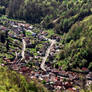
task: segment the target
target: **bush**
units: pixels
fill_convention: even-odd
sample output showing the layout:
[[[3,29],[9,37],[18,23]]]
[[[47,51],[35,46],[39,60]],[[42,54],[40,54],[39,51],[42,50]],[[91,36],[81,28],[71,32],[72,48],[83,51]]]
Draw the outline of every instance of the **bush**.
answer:
[[[7,68],[5,66],[4,68],[0,66],[0,92],[48,92],[47,89],[44,88],[43,85],[42,85],[37,82],[33,80],[32,79],[30,83],[28,83],[25,78],[25,77],[21,75],[16,73],[17,72],[11,71]],[[38,86],[39,85],[41,86]]]
[[[5,14],[5,7],[4,6],[0,6],[0,14],[3,15]]]

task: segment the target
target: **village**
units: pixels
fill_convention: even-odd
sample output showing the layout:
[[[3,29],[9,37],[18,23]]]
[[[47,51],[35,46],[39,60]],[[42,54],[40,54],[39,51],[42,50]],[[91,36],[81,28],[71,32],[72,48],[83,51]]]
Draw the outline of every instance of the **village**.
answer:
[[[60,52],[61,47],[59,43],[61,39],[62,38],[56,35],[51,35],[51,37],[50,38],[46,37],[48,36],[48,32],[46,32],[42,29],[39,29],[39,31],[37,31],[37,27],[36,29],[33,25],[31,25],[25,22],[14,21],[6,20],[2,19],[4,20],[0,20],[0,31],[8,31],[8,36],[12,38],[13,40],[13,44],[16,46],[10,46],[9,52],[10,54],[14,53],[14,58],[12,59],[10,59],[5,56],[3,57],[4,63],[0,64],[3,66],[7,66],[11,69],[17,71],[17,72],[29,77],[30,79],[34,79],[37,80],[45,85],[45,87],[48,87],[46,88],[52,91],[50,92],[61,92],[61,90],[67,90],[71,92],[79,92],[79,88],[80,89],[85,86],[85,88],[92,83],[92,72],[91,72],[86,68],[85,67],[81,70],[85,72],[67,71],[63,70],[61,66],[55,65],[53,64],[57,61],[53,60],[55,59],[55,55]],[[17,47],[17,44],[19,44],[19,47]],[[6,23],[2,23],[2,21],[4,22]]]

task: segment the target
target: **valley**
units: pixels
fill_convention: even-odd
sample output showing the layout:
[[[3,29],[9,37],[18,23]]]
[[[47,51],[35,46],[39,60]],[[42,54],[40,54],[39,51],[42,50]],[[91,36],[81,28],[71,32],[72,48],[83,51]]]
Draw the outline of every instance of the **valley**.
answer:
[[[20,43],[21,46],[20,49],[20,52],[18,52],[19,50],[18,49],[19,47],[15,46],[16,47],[11,48],[11,45],[9,48],[8,53],[13,54],[11,53],[16,53],[15,56],[15,58],[10,58],[10,59],[5,56],[3,56],[4,63],[0,64],[3,66],[7,66],[12,70],[16,71],[30,79],[35,79],[44,84],[45,87],[47,87],[47,89],[52,91],[59,92],[62,90],[74,91],[78,91],[79,90],[84,86],[86,87],[88,85],[92,83],[92,79],[91,77],[92,73],[88,70],[86,68],[81,72],[66,70],[68,71],[63,70],[62,67],[58,66],[59,65],[54,66],[54,59],[56,54],[58,54],[61,48],[60,49],[60,44],[59,40],[58,43],[56,38],[52,39],[53,38],[48,38],[45,36],[46,32],[43,31],[35,32],[35,29],[37,29],[29,24],[25,23],[6,20],[4,20],[4,21],[9,23],[9,30],[8,28],[8,27],[4,27],[2,24],[1,27],[0,25],[1,29],[6,28],[2,31],[7,30],[8,30],[12,31],[10,33],[8,32],[9,37],[11,37],[15,43],[13,44],[16,45],[16,43]],[[42,47],[37,49],[36,55],[34,55],[34,52],[30,53],[29,51],[33,50],[31,49],[36,49],[38,45],[41,41],[42,43]],[[35,39],[39,41],[38,42],[34,42],[33,45],[31,41],[34,41]],[[83,84],[82,85],[82,81],[84,80]],[[39,50],[43,49],[42,50],[42,51]],[[83,78],[82,80],[81,77]],[[12,30],[13,29],[15,30]],[[60,40],[60,37],[59,38]]]
[[[0,0],[0,92],[92,92],[92,0]]]

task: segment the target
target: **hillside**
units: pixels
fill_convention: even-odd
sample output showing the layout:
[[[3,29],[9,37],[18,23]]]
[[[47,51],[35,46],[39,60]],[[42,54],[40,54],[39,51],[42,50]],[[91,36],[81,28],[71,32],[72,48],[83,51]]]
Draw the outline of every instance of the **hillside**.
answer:
[[[91,36],[92,29],[92,25],[91,18],[92,20],[92,15],[89,16],[85,18],[81,21],[77,22],[74,24],[73,24],[68,33],[63,36],[62,39],[63,39],[61,43],[63,43],[61,44],[65,46],[63,47],[62,48],[62,49],[60,53],[61,54],[57,56],[59,64],[61,63],[62,66],[63,64],[65,68],[72,68],[70,69],[74,68],[81,67],[79,68],[86,67],[90,69],[90,70],[92,69],[91,66],[92,68],[91,64],[92,66],[91,62],[92,64],[91,59],[92,59],[91,56],[92,55],[91,51],[92,47],[91,49],[91,43],[92,37],[91,39],[92,34]]]
[[[0,74],[1,72],[0,79],[0,92],[48,92],[46,89],[36,81],[34,82],[32,79],[31,82],[28,83],[25,78],[25,77],[21,75],[16,73],[17,72],[12,71],[5,67],[0,66]],[[38,86],[40,85],[40,87]]]
[[[48,90],[52,92],[63,92],[61,91],[68,92],[91,92],[92,90],[92,42],[91,44],[92,38],[92,0],[0,0],[0,65],[2,66],[0,69],[2,76],[4,75],[8,78],[4,78],[8,81],[8,89],[6,81],[4,84],[6,85],[3,85],[1,81],[2,77],[0,81],[4,88],[0,87],[3,91],[7,90],[10,92],[19,92],[19,91],[23,92],[24,88],[26,92],[48,92]],[[8,73],[10,75],[15,78],[13,79],[9,79]],[[24,82],[25,83],[21,84],[22,79],[21,79],[21,75],[23,78]],[[21,80],[20,83],[15,82]],[[27,87],[23,87],[26,83]],[[13,83],[12,87],[9,85]],[[15,76],[12,76],[14,72]],[[19,85],[24,85],[20,87]],[[4,74],[2,72],[3,69],[4,73]],[[18,79],[17,75],[18,77],[19,75],[19,80]],[[16,88],[14,85],[16,84]],[[18,74],[21,73],[22,75]]]

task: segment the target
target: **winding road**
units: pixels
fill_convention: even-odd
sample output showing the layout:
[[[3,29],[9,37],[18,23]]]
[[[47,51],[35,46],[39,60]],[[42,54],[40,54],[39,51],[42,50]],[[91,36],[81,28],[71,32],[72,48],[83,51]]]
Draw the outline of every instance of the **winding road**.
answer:
[[[55,43],[56,45],[56,41],[54,40],[48,39],[51,44],[47,50],[45,56],[45,58],[44,56],[41,64],[41,66],[40,66],[43,71],[46,71],[45,67],[45,63],[49,55],[52,48]]]
[[[55,46],[56,42],[56,41],[46,37],[43,35],[39,35],[46,40],[48,40],[50,43],[51,44],[46,51],[45,57],[43,57],[42,62],[40,66],[40,68],[44,71],[46,71],[45,67],[45,63],[49,55],[51,50],[53,47],[54,44]],[[24,55],[26,47],[26,43],[24,39],[22,39],[23,44],[22,55],[22,59],[26,58],[25,57]],[[31,33],[34,34],[36,33],[32,32],[32,30],[26,30],[26,31]]]

